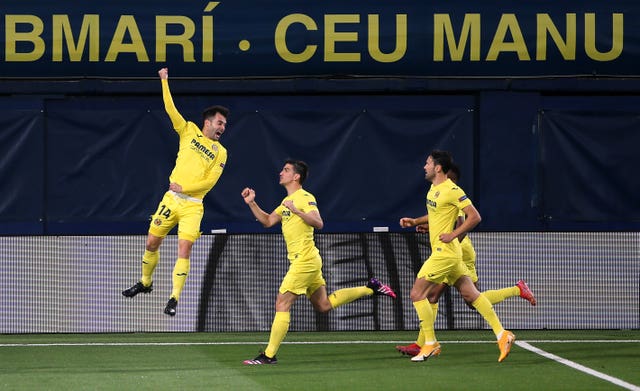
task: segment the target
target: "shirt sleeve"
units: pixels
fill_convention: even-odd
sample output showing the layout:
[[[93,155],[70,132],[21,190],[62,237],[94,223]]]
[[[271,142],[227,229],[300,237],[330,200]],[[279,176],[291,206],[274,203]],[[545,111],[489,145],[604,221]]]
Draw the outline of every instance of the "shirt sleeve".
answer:
[[[452,189],[452,194],[454,197],[454,203],[458,208],[460,210],[472,204],[471,200],[467,197],[465,193],[461,188],[457,187],[456,187]]]
[[[305,193],[303,197],[302,198],[302,203],[301,207],[297,207],[305,213],[307,213],[314,210],[318,211],[317,203],[315,197],[309,193]]]
[[[163,78],[161,81],[162,87],[162,91],[165,110],[168,114],[174,128],[179,134],[187,129],[187,121],[183,117],[178,111],[173,101],[169,87],[168,80]]]

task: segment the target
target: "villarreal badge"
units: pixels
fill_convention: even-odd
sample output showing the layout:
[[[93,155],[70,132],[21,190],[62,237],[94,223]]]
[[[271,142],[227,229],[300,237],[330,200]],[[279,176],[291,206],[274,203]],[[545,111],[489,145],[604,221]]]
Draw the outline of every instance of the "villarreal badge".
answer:
[[[155,224],[153,225],[160,226],[162,224],[162,220],[158,218],[156,219],[155,219],[153,223]]]

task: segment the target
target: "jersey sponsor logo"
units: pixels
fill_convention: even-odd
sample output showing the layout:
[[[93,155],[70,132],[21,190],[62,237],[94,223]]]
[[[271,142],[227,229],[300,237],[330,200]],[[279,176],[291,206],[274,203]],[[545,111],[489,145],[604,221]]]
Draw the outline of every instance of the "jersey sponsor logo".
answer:
[[[428,199],[427,200],[427,205],[433,208],[436,208],[437,206],[437,205],[436,201]]]
[[[199,143],[194,137],[191,142],[192,149],[198,151],[208,158],[213,159],[215,158],[215,154],[206,146],[203,144]]]

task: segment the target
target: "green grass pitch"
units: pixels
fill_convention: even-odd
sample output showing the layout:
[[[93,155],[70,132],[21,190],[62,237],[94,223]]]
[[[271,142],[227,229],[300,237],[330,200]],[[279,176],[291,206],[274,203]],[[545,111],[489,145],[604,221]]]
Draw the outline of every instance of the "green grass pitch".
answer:
[[[244,366],[241,361],[255,357],[266,345],[268,333],[63,334],[0,335],[0,390],[315,390],[616,390],[625,389],[640,390],[640,330],[622,331],[516,331],[517,340],[595,372],[588,373],[517,345],[503,363],[497,363],[498,350],[490,330],[478,331],[439,331],[438,336],[443,346],[442,355],[422,363],[414,363],[394,350],[394,345],[412,342],[415,332],[355,332],[289,333],[277,356],[278,365]]]

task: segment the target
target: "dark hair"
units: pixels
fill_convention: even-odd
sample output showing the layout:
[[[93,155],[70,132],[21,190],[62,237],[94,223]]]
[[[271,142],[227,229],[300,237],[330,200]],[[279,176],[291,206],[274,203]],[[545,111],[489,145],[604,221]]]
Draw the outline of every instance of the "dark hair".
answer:
[[[430,154],[434,162],[434,165],[439,165],[442,167],[442,171],[446,174],[450,169],[453,164],[453,159],[450,152],[441,150],[433,150]]]
[[[213,117],[218,113],[220,113],[225,119],[229,116],[230,112],[229,109],[223,106],[215,105],[217,106],[212,106],[207,108],[203,110],[202,116],[203,122],[209,118]]]
[[[447,175],[455,184],[459,181],[461,176],[459,167],[454,163],[452,163],[447,174]]]
[[[289,164],[293,166],[294,172],[300,175],[299,184],[300,182],[301,186],[306,179],[308,175],[308,166],[304,161],[291,159],[287,159],[284,164]]]

